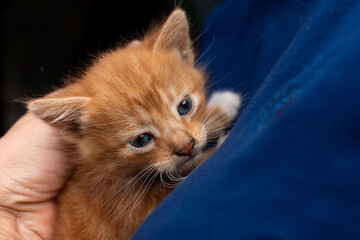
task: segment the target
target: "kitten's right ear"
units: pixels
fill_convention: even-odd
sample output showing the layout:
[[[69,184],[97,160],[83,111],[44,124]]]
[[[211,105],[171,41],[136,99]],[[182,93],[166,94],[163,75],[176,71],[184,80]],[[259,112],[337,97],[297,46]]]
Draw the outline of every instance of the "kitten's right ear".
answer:
[[[191,45],[189,30],[189,24],[184,11],[178,8],[174,10],[161,27],[156,40],[153,47],[155,51],[164,49],[169,50],[173,50],[173,49],[177,50],[181,57],[186,61],[190,63],[194,62],[194,54]]]
[[[41,119],[52,125],[54,125],[63,128],[72,128],[70,129],[78,128],[83,122],[85,116],[84,111],[84,107],[92,100],[88,97],[66,97],[64,98],[43,98],[31,100],[27,104],[28,111],[34,114]]]

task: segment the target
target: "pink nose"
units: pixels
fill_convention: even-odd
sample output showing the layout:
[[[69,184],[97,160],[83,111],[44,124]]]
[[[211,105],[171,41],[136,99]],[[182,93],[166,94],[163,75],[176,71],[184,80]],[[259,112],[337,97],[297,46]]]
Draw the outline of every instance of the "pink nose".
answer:
[[[191,156],[192,152],[193,152],[194,142],[195,142],[193,138],[191,141],[179,150],[174,153],[180,156]]]

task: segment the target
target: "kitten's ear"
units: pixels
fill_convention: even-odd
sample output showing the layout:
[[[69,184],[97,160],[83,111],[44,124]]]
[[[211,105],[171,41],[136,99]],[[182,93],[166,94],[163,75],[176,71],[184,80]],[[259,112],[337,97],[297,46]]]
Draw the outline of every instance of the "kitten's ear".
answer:
[[[64,98],[43,98],[31,100],[27,104],[28,111],[35,114],[36,116],[52,125],[64,128],[69,128],[74,129],[79,127],[82,123],[84,116],[84,107],[89,103],[91,99],[87,97],[68,97]]]
[[[181,57],[186,61],[193,62],[194,60],[194,55],[192,50],[190,37],[189,32],[189,25],[184,11],[180,9],[175,9],[172,13],[167,19],[161,28],[158,36],[153,47],[154,50],[164,50],[162,49],[170,50],[174,49],[178,50]]]

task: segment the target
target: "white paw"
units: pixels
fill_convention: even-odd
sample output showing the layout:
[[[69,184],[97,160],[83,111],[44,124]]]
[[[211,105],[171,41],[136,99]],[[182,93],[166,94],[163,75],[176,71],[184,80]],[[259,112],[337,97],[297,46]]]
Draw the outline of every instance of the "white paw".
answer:
[[[212,94],[208,102],[208,106],[213,107],[219,107],[225,114],[229,116],[230,119],[234,119],[236,116],[238,112],[241,102],[241,96],[237,93],[236,93],[229,91],[223,91],[219,92],[216,92]]]

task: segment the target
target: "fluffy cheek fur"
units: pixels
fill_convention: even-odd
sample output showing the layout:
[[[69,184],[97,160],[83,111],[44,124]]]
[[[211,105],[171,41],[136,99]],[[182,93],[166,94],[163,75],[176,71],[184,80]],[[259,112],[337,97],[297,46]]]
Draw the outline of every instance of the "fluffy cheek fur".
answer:
[[[192,169],[198,162],[202,155],[202,149],[205,145],[207,140],[207,134],[202,122],[202,117],[204,110],[204,104],[202,100],[196,108],[196,112],[187,118],[181,119],[173,118],[173,121],[166,124],[171,125],[164,128],[160,126],[153,128],[153,132],[157,133],[153,140],[144,148],[136,148],[127,143],[119,145],[113,152],[116,152],[119,165],[134,168],[142,168],[145,166],[154,166],[158,172],[175,172],[180,173]],[[191,138],[195,139],[194,149],[191,157],[175,155],[175,151],[180,147],[188,143]],[[130,128],[128,126],[124,128]]]

